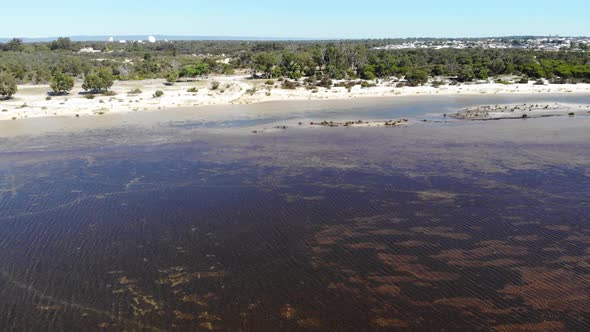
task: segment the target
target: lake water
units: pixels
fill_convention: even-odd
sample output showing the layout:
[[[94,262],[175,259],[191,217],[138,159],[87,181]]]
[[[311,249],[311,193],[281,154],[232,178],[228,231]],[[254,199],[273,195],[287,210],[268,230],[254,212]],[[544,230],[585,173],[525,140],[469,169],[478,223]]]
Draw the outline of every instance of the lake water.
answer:
[[[14,121],[1,124],[0,155],[0,325],[3,330],[57,331],[314,330],[581,330],[590,328],[590,116],[482,122],[445,121],[438,115],[475,104],[534,101],[539,97],[487,97],[471,98],[435,98],[394,101],[390,99],[335,105],[323,112],[316,104],[255,105],[238,113],[205,116],[194,110],[76,119]],[[410,117],[412,124],[402,128],[305,128],[297,122]],[[552,97],[551,101],[590,103],[590,97]],[[288,130],[271,130],[274,125],[285,123]],[[232,108],[213,110],[231,113]],[[443,122],[420,122],[424,118]]]

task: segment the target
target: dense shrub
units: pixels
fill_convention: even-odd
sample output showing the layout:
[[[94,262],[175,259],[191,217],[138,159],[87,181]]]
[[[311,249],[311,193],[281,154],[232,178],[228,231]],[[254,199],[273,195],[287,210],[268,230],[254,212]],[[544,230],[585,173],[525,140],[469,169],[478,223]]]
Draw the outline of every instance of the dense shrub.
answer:
[[[415,86],[422,85],[428,82],[429,77],[427,72],[423,70],[419,69],[416,69],[409,72],[408,73],[405,78],[409,86]]]
[[[286,81],[283,81],[282,86],[281,84],[282,89],[295,89],[301,85],[297,82],[288,80],[284,80]]]
[[[10,74],[6,72],[0,72],[0,96],[4,99],[10,98],[11,97],[16,93],[18,89],[16,79]]]

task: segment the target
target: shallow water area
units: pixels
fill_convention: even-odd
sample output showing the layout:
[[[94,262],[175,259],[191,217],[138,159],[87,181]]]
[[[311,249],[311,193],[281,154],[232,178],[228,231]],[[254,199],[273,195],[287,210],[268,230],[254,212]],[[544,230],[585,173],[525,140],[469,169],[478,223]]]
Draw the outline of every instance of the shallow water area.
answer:
[[[478,122],[447,120],[439,116],[465,106],[495,103],[536,102],[540,97],[480,97],[405,99],[394,105],[387,99],[351,103],[251,105],[233,108],[193,109],[75,119],[39,119],[1,123],[0,159],[0,325],[15,330],[95,330],[111,331],[176,330],[501,330],[588,330],[590,324],[590,116]],[[411,125],[393,128],[310,128],[308,121],[370,120],[409,118]],[[546,97],[542,100],[589,103],[589,97]],[[288,127],[284,130],[270,130],[280,123]]]

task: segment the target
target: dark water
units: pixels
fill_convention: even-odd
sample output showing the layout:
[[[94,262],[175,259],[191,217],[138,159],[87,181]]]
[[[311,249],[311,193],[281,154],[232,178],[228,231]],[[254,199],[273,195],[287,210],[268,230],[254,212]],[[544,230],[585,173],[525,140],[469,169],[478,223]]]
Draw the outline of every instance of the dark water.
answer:
[[[590,329],[590,120],[565,118],[509,122],[418,125],[402,128],[288,130],[260,136],[243,133],[190,133],[190,139],[160,144],[108,144],[87,146],[85,142],[107,140],[112,132],[103,130],[29,138],[30,149],[16,152],[6,140],[0,163],[0,325],[2,331],[151,331],[239,330],[250,331],[285,330],[369,330],[452,331],[456,330],[549,331]],[[68,142],[67,148],[36,148],[41,140],[59,143]],[[168,135],[166,129],[151,129],[145,135]]]

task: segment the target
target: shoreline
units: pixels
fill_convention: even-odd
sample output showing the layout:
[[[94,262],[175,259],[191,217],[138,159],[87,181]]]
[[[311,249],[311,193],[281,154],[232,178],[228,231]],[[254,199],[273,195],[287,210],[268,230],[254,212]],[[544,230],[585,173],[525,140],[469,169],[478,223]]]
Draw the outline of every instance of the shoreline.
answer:
[[[280,88],[280,82],[276,82],[273,86],[267,85],[265,80],[253,80],[243,76],[216,76],[194,82],[183,82],[166,87],[163,80],[117,81],[113,87],[114,95],[95,95],[91,100],[78,92],[82,89],[78,81],[71,94],[60,96],[50,96],[46,93],[50,90],[48,85],[20,85],[19,91],[13,99],[0,102],[0,120],[18,120],[30,118],[99,116],[106,114],[119,114],[183,108],[197,109],[206,106],[247,105],[274,102],[319,101],[340,101],[379,98],[438,96],[547,95],[567,95],[590,94],[590,84],[536,85],[532,83],[507,85],[494,83],[451,85],[436,87],[429,86],[407,87],[394,87],[395,83],[390,81],[382,81],[374,87],[363,88],[357,85],[349,91],[343,87],[322,88],[312,91],[302,88],[292,90]],[[214,90],[210,87],[212,81],[219,81],[220,87]],[[164,95],[158,98],[152,95],[158,90],[164,91]]]
[[[581,115],[584,116],[590,114],[590,105],[567,103],[534,103],[528,104],[508,104],[486,105],[467,108],[449,116],[455,119],[474,121],[481,121],[511,119],[522,119],[548,117],[571,116]]]

